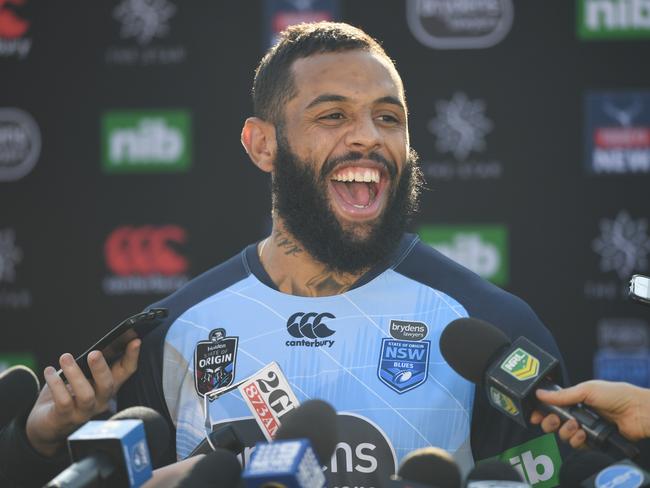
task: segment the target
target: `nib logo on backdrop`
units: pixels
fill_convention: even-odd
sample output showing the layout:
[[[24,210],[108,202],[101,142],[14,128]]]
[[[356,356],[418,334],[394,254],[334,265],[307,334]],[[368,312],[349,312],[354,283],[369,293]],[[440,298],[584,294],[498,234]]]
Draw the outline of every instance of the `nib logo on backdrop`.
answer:
[[[168,294],[183,286],[189,279],[188,274],[189,262],[182,252],[182,248],[187,242],[187,233],[182,227],[175,225],[165,225],[159,226],[146,225],[137,227],[131,226],[116,227],[107,237],[104,246],[104,254],[106,265],[111,274],[103,279],[103,290],[108,295],[159,294]]]
[[[191,164],[192,145],[191,140],[191,121],[189,112],[180,110],[174,111],[152,110],[148,111],[114,111],[105,113],[102,119],[102,162],[103,170],[108,173],[177,172],[187,171]]]
[[[186,48],[181,44],[169,40],[172,31],[171,24],[179,8],[169,0],[120,0],[112,10],[112,16],[114,21],[119,24],[118,31],[119,42],[108,47],[104,58],[108,64],[132,66],[137,65],[163,65],[176,64],[184,61],[187,56]]]
[[[507,285],[509,277],[508,234],[507,226],[499,225],[478,225],[474,226],[462,225],[449,226],[431,225],[421,226],[418,232],[423,242],[430,245],[446,256],[476,273],[480,276],[500,286]]]
[[[460,179],[464,180],[477,179],[482,180],[500,178],[503,171],[501,162],[490,158],[488,149],[487,136],[494,130],[494,124],[486,114],[487,109],[485,100],[470,98],[465,92],[455,92],[450,99],[436,100],[435,105],[435,115],[428,121],[427,130],[435,137],[433,146],[435,150],[434,156],[429,158],[423,157],[422,168],[428,179],[443,180]]]
[[[650,268],[649,262],[650,250],[650,237],[647,218],[636,218],[624,209],[612,218],[606,217],[601,218],[598,224],[599,234],[591,241],[591,248],[597,258],[597,267],[598,279],[585,281],[584,292],[586,297],[590,299],[603,300],[611,300],[627,297],[628,283],[632,274],[639,273],[647,273]]]
[[[650,0],[578,0],[578,33],[580,38],[584,40],[626,40],[650,38]]]

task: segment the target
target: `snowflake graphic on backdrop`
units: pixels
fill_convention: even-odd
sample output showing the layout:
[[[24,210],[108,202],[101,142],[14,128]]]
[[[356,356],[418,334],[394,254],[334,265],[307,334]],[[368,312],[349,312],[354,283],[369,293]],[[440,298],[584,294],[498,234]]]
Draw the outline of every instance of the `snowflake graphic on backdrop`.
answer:
[[[15,233],[13,229],[4,229],[0,231],[0,282],[8,282],[10,283],[15,281],[15,266],[22,261],[22,250],[15,245]]]
[[[648,219],[632,219],[626,211],[622,211],[613,219],[602,219],[599,224],[601,235],[593,241],[592,248],[601,256],[600,267],[602,272],[615,271],[621,279],[628,279],[635,271],[644,271],[648,269],[648,255],[650,251],[650,235],[648,235]]]
[[[436,116],[428,122],[428,130],[437,137],[436,148],[443,153],[449,152],[453,154],[457,160],[465,160],[472,151],[483,151],[486,145],[485,136],[493,129],[493,123],[485,115],[485,102],[479,99],[471,100],[465,93],[455,92],[450,100],[441,100],[436,102]]]
[[[120,34],[123,38],[135,38],[138,43],[142,45],[148,44],[153,38],[165,36],[169,30],[168,20],[176,13],[176,7],[166,0],[123,0],[113,11],[113,17],[122,23]]]

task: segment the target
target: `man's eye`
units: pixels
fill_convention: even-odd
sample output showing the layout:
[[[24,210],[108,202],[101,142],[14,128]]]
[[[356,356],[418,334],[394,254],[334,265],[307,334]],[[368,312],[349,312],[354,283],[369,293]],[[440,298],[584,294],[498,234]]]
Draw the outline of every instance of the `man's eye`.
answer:
[[[322,116],[320,119],[329,120],[342,120],[344,117],[342,113],[340,113],[336,112],[338,113],[333,113]]]
[[[382,122],[391,123],[398,123],[399,121],[400,120],[396,117],[392,115],[386,114],[382,115],[380,115],[379,118]]]

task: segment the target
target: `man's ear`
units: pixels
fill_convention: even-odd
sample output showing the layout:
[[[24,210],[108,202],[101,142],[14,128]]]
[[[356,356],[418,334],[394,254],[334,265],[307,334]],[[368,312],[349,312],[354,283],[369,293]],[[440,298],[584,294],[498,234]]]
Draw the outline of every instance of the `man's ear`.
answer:
[[[277,150],[275,126],[271,123],[263,120],[257,117],[251,117],[246,119],[241,134],[241,142],[253,163],[263,171],[268,172],[272,172]]]

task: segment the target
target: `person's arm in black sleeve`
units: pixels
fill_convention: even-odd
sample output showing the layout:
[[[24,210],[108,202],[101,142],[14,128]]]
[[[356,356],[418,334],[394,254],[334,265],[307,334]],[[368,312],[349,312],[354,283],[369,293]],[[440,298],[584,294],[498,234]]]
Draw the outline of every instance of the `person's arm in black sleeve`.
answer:
[[[165,322],[143,338],[139,357],[137,370],[122,387],[119,391],[117,397],[117,403],[118,411],[134,406],[143,406],[151,408],[161,414],[168,423],[170,430],[170,442],[160,464],[160,466],[176,462],[175,429],[165,401],[162,383],[163,365],[164,341],[168,326]]]

